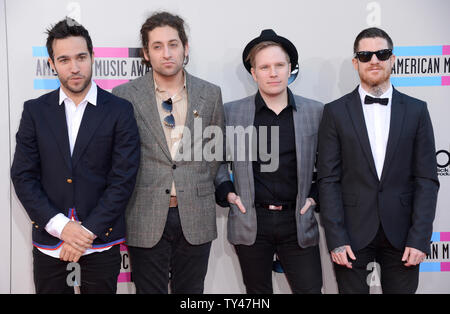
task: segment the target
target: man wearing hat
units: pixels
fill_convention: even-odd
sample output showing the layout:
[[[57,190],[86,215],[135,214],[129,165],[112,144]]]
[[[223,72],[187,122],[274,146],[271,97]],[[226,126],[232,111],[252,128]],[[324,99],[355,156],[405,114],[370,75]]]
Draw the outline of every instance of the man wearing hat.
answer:
[[[321,293],[322,275],[318,243],[319,239],[318,225],[314,215],[317,190],[313,182],[314,163],[316,158],[317,132],[321,118],[323,105],[318,102],[293,94],[287,85],[295,79],[298,69],[298,54],[294,45],[287,39],[277,35],[274,30],[263,30],[260,36],[252,40],[245,48],[243,54],[244,65],[257,84],[258,90],[255,95],[225,104],[225,117],[227,129],[226,149],[226,161],[222,164],[216,177],[216,202],[223,207],[230,206],[228,221],[228,239],[235,247],[238,256],[247,293],[273,293],[272,284],[272,268],[274,255],[277,254],[290,285],[293,293]],[[240,147],[245,142],[245,159],[238,158]],[[227,161],[231,163],[233,171],[233,183],[230,179]],[[247,142],[235,138],[243,135],[251,137]],[[245,129],[245,135],[237,131],[232,134],[227,131]],[[276,167],[267,167],[275,163]]]

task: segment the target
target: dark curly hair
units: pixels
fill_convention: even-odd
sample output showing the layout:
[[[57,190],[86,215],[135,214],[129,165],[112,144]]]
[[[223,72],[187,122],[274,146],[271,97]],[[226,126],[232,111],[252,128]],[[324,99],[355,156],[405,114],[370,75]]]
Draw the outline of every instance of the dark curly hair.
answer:
[[[149,40],[148,33],[154,29],[158,27],[169,26],[177,30],[180,40],[185,48],[188,41],[185,29],[185,23],[183,19],[178,15],[174,15],[168,12],[156,12],[151,15],[144,23],[141,28],[140,32],[141,36],[142,48],[141,55],[143,64],[151,68],[151,63],[144,58],[143,50],[146,50],[147,52]]]

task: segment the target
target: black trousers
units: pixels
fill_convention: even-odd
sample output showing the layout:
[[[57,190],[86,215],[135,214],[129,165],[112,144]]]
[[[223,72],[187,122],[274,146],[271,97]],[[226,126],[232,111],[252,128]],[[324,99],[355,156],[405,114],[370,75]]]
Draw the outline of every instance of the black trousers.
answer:
[[[415,266],[406,267],[402,261],[404,251],[399,250],[392,246],[386,237],[381,224],[376,236],[368,246],[358,251],[354,252],[356,258],[355,262],[351,260],[353,269],[349,269],[334,263],[335,272],[338,285],[339,293],[344,294],[368,294],[370,291],[370,286],[375,284],[381,283],[383,293],[390,294],[412,294],[416,292],[418,286],[419,274],[419,265]],[[374,274],[374,266],[379,270]]]
[[[249,246],[243,245],[234,245],[238,256],[247,293],[252,294],[269,294],[273,293],[272,279],[272,269],[274,254],[277,254],[292,291],[294,294],[307,293],[311,293],[320,294],[322,286],[322,273],[319,249],[318,246],[311,247],[303,249],[298,245],[297,236],[297,230],[294,210],[282,211],[273,211],[256,206],[257,216],[257,235],[255,243]]]
[[[178,208],[173,207],[169,209],[167,221],[161,240],[152,248],[145,248],[128,246],[133,280],[138,294],[167,294],[169,282],[170,281],[171,292],[175,294],[202,294],[204,289],[204,281],[207,271],[208,262],[211,246],[211,242],[199,245],[191,245],[185,238],[182,231]]]
[[[75,267],[67,269],[69,262],[64,262],[57,258],[51,257],[41,252],[34,246],[33,250],[34,279],[36,294],[74,294],[74,288],[73,283],[75,279],[79,279],[80,291],[83,294],[115,294],[117,289],[117,278],[120,272],[121,264],[120,246],[117,245],[105,251],[82,256],[78,262],[80,273],[79,277],[75,276],[76,269]],[[72,283],[69,286],[68,282]]]

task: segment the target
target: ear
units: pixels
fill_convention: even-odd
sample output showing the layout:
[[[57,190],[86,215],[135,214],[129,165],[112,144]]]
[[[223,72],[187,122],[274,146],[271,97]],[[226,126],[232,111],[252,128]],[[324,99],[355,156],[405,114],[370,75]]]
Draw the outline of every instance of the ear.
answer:
[[[53,71],[56,73],[56,68],[51,58],[49,57],[47,61],[48,61],[48,63]]]
[[[142,54],[145,60],[149,62],[150,62],[150,58],[148,54],[148,50],[147,49],[149,48],[141,48],[142,50]]]
[[[255,82],[257,82],[257,79],[254,68],[252,66],[250,70],[251,72],[251,74]]]
[[[354,58],[352,60],[353,65],[355,70],[358,71],[359,66],[358,65],[358,59]]]
[[[396,64],[395,63],[396,57],[393,53],[390,58],[391,63],[392,67]]]
[[[185,59],[189,54],[189,45],[187,42],[184,47],[184,53]]]

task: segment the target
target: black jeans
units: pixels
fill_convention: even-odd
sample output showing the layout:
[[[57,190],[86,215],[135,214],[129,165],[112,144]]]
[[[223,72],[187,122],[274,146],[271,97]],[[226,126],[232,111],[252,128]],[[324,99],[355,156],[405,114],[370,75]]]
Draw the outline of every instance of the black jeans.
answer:
[[[81,280],[80,290],[81,294],[115,294],[117,289],[117,279],[120,272],[121,264],[120,246],[117,245],[105,251],[82,256],[78,262],[80,271],[80,282]],[[75,268],[71,268],[67,269],[69,262],[62,261],[58,258],[51,257],[41,252],[34,246],[33,251],[34,278],[36,294],[74,294],[74,289],[73,285],[68,285],[67,280],[69,276],[69,282],[73,282]]]
[[[403,251],[392,246],[386,237],[381,224],[376,236],[368,246],[358,251],[354,252],[356,260],[349,260],[352,264],[352,269],[349,269],[344,266],[334,264],[335,273],[338,285],[339,293],[344,294],[368,294],[370,291],[370,286],[374,284],[380,283],[384,294],[413,294],[417,290],[419,275],[419,265],[415,266],[406,267],[402,261]],[[380,271],[378,280],[374,280],[373,276],[374,266]]]
[[[183,234],[177,206],[169,209],[167,221],[161,240],[152,248],[145,248],[129,246],[128,248],[132,273],[132,277],[138,294],[167,294],[169,281],[170,281],[171,292],[175,294],[199,294],[203,293],[204,287],[204,281],[207,271],[208,262],[211,246],[211,242],[199,245],[192,245],[188,243]]]
[[[249,246],[243,245],[235,245],[235,247],[241,267],[244,283],[248,294],[269,294],[273,293],[272,281],[272,269],[274,254],[277,254],[292,291],[297,294],[304,293],[311,293],[320,294],[322,285],[322,273],[319,249],[318,246],[310,247],[303,249],[298,245],[297,236],[297,230],[294,210],[278,211],[273,211],[256,206],[257,216],[257,235],[255,243]]]

